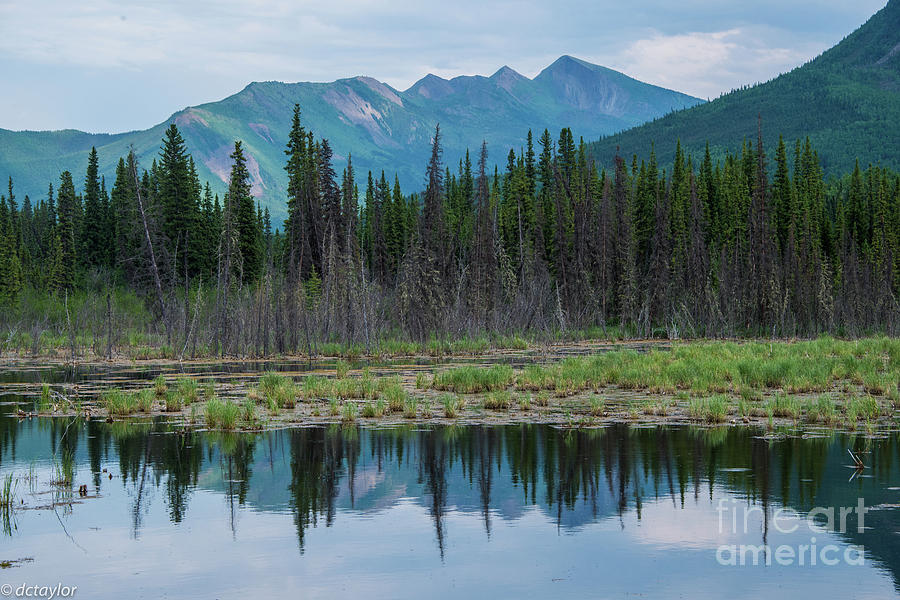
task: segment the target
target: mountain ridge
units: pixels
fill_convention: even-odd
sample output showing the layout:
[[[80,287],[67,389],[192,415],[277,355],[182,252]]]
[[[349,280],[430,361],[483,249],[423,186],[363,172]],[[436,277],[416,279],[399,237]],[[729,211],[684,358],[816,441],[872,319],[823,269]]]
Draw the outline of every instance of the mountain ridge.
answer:
[[[250,82],[241,90],[221,100],[186,107],[149,129],[111,134],[63,130],[54,132],[14,131],[0,129],[0,175],[12,175],[19,197],[43,195],[49,183],[57,184],[60,171],[68,169],[80,181],[91,145],[97,147],[101,169],[110,188],[116,162],[133,145],[143,168],[150,168],[168,123],[176,122],[196,162],[201,181],[208,180],[218,193],[224,193],[234,139],[242,139],[250,166],[254,193],[278,220],[284,217],[285,192],[284,151],[293,104],[300,103],[304,127],[329,140],[335,155],[335,168],[340,172],[351,152],[358,179],[364,178],[366,170],[395,170],[405,191],[416,191],[423,185],[424,167],[435,124],[440,123],[444,139],[445,163],[452,166],[470,149],[486,140],[493,162],[502,162],[509,148],[523,146],[528,129],[554,131],[568,126],[588,140],[626,128],[680,108],[694,105],[704,100],[638,81],[624,74],[565,55],[530,79],[505,65],[489,76],[462,75],[447,79],[429,73],[402,91],[369,76],[359,75],[325,83]]]

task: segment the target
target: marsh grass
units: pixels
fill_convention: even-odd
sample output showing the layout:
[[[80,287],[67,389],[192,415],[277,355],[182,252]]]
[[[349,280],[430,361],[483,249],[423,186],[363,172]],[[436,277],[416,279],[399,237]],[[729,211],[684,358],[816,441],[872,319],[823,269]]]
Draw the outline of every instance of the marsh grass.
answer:
[[[465,400],[460,396],[448,393],[443,395],[438,399],[443,406],[444,410],[444,414],[446,418],[457,418],[465,405]]]
[[[728,414],[729,400],[727,396],[723,394],[718,394],[713,396],[701,398],[692,398],[689,403],[688,408],[688,414],[693,419],[709,423],[721,423],[725,421]]]
[[[179,377],[175,382],[175,392],[180,398],[182,404],[189,405],[199,400],[200,396],[200,387],[198,382],[192,378],[184,377]]]
[[[248,427],[257,427],[259,420],[256,403],[252,398],[246,397],[241,405],[240,416],[241,421]],[[208,402],[212,400],[211,398]]]
[[[541,407],[545,407],[549,406],[550,402],[550,398],[549,394],[545,391],[541,391],[536,394],[535,399],[535,404]]]
[[[675,344],[670,350],[656,349],[643,353],[632,350],[616,350],[592,356],[567,358],[554,365],[528,365],[516,377],[516,386],[525,391],[551,390],[560,395],[614,384],[623,389],[648,391],[652,393],[673,393],[679,390],[688,390],[699,396],[726,393],[740,394],[747,402],[760,400],[762,392],[782,390],[793,395],[827,391],[845,381],[866,388],[876,395],[887,395],[900,377],[900,340],[879,337],[847,342],[825,337],[812,341],[763,343],[759,342],[690,342]]]
[[[153,386],[155,394],[161,399],[166,393],[168,389],[168,385],[164,376],[159,374],[154,380]]]
[[[766,410],[775,417],[798,419],[802,413],[802,407],[801,402],[798,397],[789,394],[777,393],[766,401]]]
[[[507,365],[495,365],[490,367],[463,366],[447,370],[436,374],[432,386],[436,389],[468,394],[496,391],[506,389],[513,381],[514,376],[513,369]]]
[[[183,408],[183,397],[175,390],[170,389],[165,394],[164,403],[166,412],[180,412]]]
[[[347,422],[352,422],[356,420],[358,411],[355,403],[351,402],[346,402],[343,406],[341,413],[342,421]]]
[[[529,411],[531,408],[531,396],[524,394],[518,394],[518,406],[520,410],[525,411]]]
[[[605,412],[606,408],[605,402],[598,396],[592,396],[589,400],[589,412],[591,416],[598,417],[602,416]]]
[[[370,418],[379,418],[385,415],[385,404],[383,400],[379,399],[372,401],[368,401],[363,407],[361,414],[363,417]]]
[[[329,416],[336,416],[340,414],[340,405],[339,401],[335,398],[331,398],[329,401]]]
[[[103,392],[100,397],[100,404],[107,410],[108,414],[118,416],[125,416],[130,415],[138,411],[139,407],[138,403],[134,396],[118,388],[113,388]]]
[[[50,410],[52,405],[51,390],[49,383],[43,383],[41,387],[41,393],[39,398],[38,409],[39,412],[45,412]]]
[[[206,414],[207,426],[212,429],[216,429],[231,430],[235,428],[242,414],[242,409],[237,404],[217,398],[212,398],[206,402]]]
[[[347,377],[350,369],[350,366],[348,362],[342,359],[338,359],[335,364],[335,378],[341,379]]]
[[[379,392],[380,398],[386,402],[390,412],[399,412],[403,411],[409,395],[403,388],[398,378],[392,378],[379,387]]]
[[[420,372],[416,374],[415,385],[416,389],[424,390],[429,387],[429,382],[425,373]]]
[[[483,408],[491,410],[508,410],[512,404],[512,394],[508,391],[504,390],[502,391],[490,392],[486,394],[483,403]]]
[[[330,380],[322,376],[316,375],[308,375],[303,380],[301,387],[301,392],[304,399],[308,401],[313,400],[324,399],[331,395],[334,387]]]
[[[855,421],[859,419],[866,420],[877,420],[881,413],[881,407],[877,399],[870,395],[850,397],[845,410],[848,420]]]
[[[806,420],[812,423],[822,423],[830,425],[836,421],[836,409],[834,400],[828,395],[822,394],[817,397],[815,402],[810,402],[807,407],[806,412]]]
[[[150,389],[143,389],[135,393],[137,406],[139,412],[148,413],[152,412],[156,397],[154,390]]]
[[[410,419],[415,419],[418,415],[418,410],[419,402],[417,398],[412,396],[408,396],[404,402],[403,413],[403,417]]]

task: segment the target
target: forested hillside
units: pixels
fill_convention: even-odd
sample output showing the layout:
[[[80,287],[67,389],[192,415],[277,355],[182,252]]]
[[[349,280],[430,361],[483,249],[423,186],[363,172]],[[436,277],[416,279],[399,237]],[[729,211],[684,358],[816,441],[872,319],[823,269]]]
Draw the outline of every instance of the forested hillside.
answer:
[[[865,166],[870,164],[900,169],[900,99],[900,0],[891,0],[885,7],[837,45],[808,63],[765,83],[735,90],[710,102],[660,118],[646,124],[591,144],[590,151],[600,161],[610,161],[618,149],[623,156],[639,155],[645,158],[654,142],[666,166],[671,166],[671,150],[679,140],[686,153],[700,158],[708,141],[713,157],[720,158],[727,152],[739,151],[742,140],[754,138],[757,118],[761,116],[767,131],[782,133],[787,140],[809,137],[821,158],[821,164],[826,173],[840,175],[852,170],[857,159]],[[769,151],[774,150],[775,137],[769,137]]]
[[[597,164],[568,127],[554,137],[545,129],[536,141],[528,131],[522,152],[509,151],[504,169],[490,170],[487,145],[451,167],[442,163],[440,128],[435,130],[422,194],[405,194],[393,173],[357,173],[352,164],[337,165],[328,141],[314,138],[295,107],[285,158],[288,219],[276,225],[251,196],[250,174],[241,141],[233,145],[228,190],[221,200],[201,183],[176,125],[167,129],[157,161],[141,166],[132,154],[119,158],[115,180],[109,190],[98,177],[96,152],[91,153],[84,175],[65,172],[40,200],[18,202],[12,180],[0,204],[0,275],[8,345],[40,352],[45,344],[79,335],[106,349],[151,341],[174,355],[314,352],[320,344],[340,341],[373,351],[389,336],[418,340],[436,336],[525,334],[549,337],[584,327],[636,336],[807,335],[829,332],[851,335],[875,331],[897,333],[900,322],[900,176],[881,167],[855,168],[839,180],[825,181],[819,154],[808,140],[778,141],[773,155],[765,153],[761,127],[755,140],[717,162],[708,152],[693,161],[676,145],[673,169],[661,171],[651,149],[648,160]]]

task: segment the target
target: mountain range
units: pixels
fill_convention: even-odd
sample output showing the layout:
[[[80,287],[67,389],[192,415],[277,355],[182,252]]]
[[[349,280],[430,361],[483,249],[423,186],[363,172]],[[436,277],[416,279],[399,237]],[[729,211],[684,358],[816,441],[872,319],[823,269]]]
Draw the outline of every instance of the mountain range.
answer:
[[[0,175],[12,176],[18,197],[44,195],[50,182],[58,183],[60,171],[70,170],[79,182],[85,169],[90,148],[96,146],[100,159],[100,169],[110,188],[116,162],[133,146],[142,166],[148,168],[158,152],[165,127],[176,122],[196,162],[201,181],[207,180],[220,195],[225,190],[234,140],[242,140],[249,159],[254,195],[271,210],[276,223],[285,216],[285,149],[293,106],[299,103],[305,128],[330,141],[335,154],[335,167],[339,174],[350,153],[358,179],[370,169],[379,174],[383,168],[390,179],[396,173],[405,192],[421,189],[430,145],[436,123],[441,125],[445,163],[455,165],[469,147],[474,152],[486,140],[493,163],[503,164],[510,147],[522,148],[529,128],[538,137],[545,127],[555,134],[564,126],[590,141],[704,101],[681,93],[640,82],[621,73],[565,55],[530,79],[505,66],[490,76],[460,76],[449,80],[429,74],[403,92],[370,77],[355,77],[327,83],[255,82],[222,101],[185,108],[151,129],[117,134],[93,134],[72,130],[41,132],[0,130]]]
[[[756,140],[758,117],[766,146],[772,151],[780,134],[791,149],[795,140],[809,137],[827,173],[839,175],[852,171],[857,158],[862,167],[874,163],[900,170],[900,8],[900,0],[891,0],[886,6],[838,44],[807,63],[765,83],[737,90],[687,110],[667,115],[626,131],[606,137],[591,145],[592,155],[601,163],[608,165],[617,150],[624,156],[647,156],[652,142],[663,166],[670,164],[678,140],[688,153],[701,156],[708,140],[713,157],[721,157],[727,151],[739,151],[743,139]]]

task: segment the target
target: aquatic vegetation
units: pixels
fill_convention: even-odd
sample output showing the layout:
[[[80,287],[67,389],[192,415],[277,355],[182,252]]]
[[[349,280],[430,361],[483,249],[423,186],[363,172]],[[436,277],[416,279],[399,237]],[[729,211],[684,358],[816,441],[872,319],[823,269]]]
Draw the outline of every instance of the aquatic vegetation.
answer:
[[[138,403],[134,396],[118,388],[113,388],[103,392],[100,397],[100,402],[110,415],[122,416],[126,416],[137,412],[139,408]]]
[[[257,412],[257,406],[255,401],[248,397],[249,398],[245,398],[241,406],[240,417],[242,422],[249,427],[253,427],[257,425],[259,420]]]
[[[338,359],[335,364],[335,374],[336,378],[341,379],[347,377],[350,367],[349,363],[342,359]]]
[[[216,398],[212,398],[206,402],[206,418],[208,427],[227,430],[235,429],[242,412],[241,407],[234,403]]]
[[[357,408],[355,404],[351,402],[348,402],[344,404],[342,411],[342,421],[348,422],[352,422],[356,420],[357,414]]]
[[[164,402],[166,412],[178,412],[183,409],[182,396],[175,390],[170,389],[165,393]]]
[[[527,411],[531,409],[531,396],[524,394],[518,394],[518,405],[520,410]]]
[[[383,400],[379,399],[367,402],[364,406],[361,412],[361,416],[368,418],[379,418],[385,415],[385,404]]]
[[[594,396],[589,399],[589,412],[591,416],[598,417],[603,415],[605,411],[605,403],[601,397]]]
[[[323,376],[315,375],[309,375],[302,380],[301,392],[304,399],[308,401],[313,400],[322,399],[332,395],[332,382]]]
[[[469,394],[501,390],[506,388],[512,383],[514,376],[513,369],[507,365],[495,365],[490,367],[482,368],[471,366],[464,366],[451,369],[436,374],[432,386],[437,389]]]
[[[52,402],[51,399],[51,391],[50,387],[48,383],[43,383],[41,387],[41,391],[38,408],[39,412],[45,412],[50,410]]]
[[[483,403],[483,408],[491,410],[508,410],[512,404],[512,395],[510,391],[502,390],[504,391],[490,392],[486,394]]]
[[[725,421],[728,414],[729,400],[727,396],[723,394],[719,394],[709,397],[691,399],[688,408],[688,413],[691,418],[709,423],[720,423]]]
[[[155,394],[161,399],[166,393],[168,389],[168,385],[164,376],[160,374],[160,375],[155,378],[153,383]]]
[[[339,401],[335,398],[331,398],[329,401],[329,416],[336,416],[340,414],[340,405]]]
[[[175,382],[175,394],[177,394],[184,405],[189,405],[199,400],[199,393],[200,389],[197,381],[191,378],[185,377],[179,377]]]
[[[422,372],[418,372],[416,376],[415,385],[416,389],[423,390],[429,388],[429,383],[426,374]]]
[[[379,382],[379,391],[380,397],[387,403],[389,412],[400,412],[404,410],[404,407],[409,395],[399,382],[399,378],[392,378],[386,381]]]
[[[781,417],[795,419],[801,415],[802,410],[800,400],[795,396],[781,393],[777,393],[767,400],[765,404],[766,410],[776,417]]]
[[[815,402],[810,402],[807,407],[806,412],[806,419],[812,423],[817,423],[821,422],[827,424],[832,424],[836,419],[836,408],[834,400],[828,395],[823,394],[818,396]]]
[[[456,418],[464,407],[465,405],[465,401],[461,396],[447,393],[449,394],[443,394],[439,399],[441,404],[443,405],[445,418]]]
[[[403,415],[405,418],[414,419],[418,416],[418,409],[419,401],[416,397],[412,396],[408,396],[404,403],[403,411]]]
[[[870,395],[859,397],[853,397],[849,400],[846,411],[848,418],[853,414],[856,418],[876,420],[881,415],[881,407],[877,399]]]
[[[136,393],[136,401],[138,409],[141,412],[148,413],[152,411],[156,397],[153,389],[142,389]]]
[[[542,391],[535,395],[535,402],[537,406],[545,407],[549,406],[550,398],[549,394],[545,391]]]

